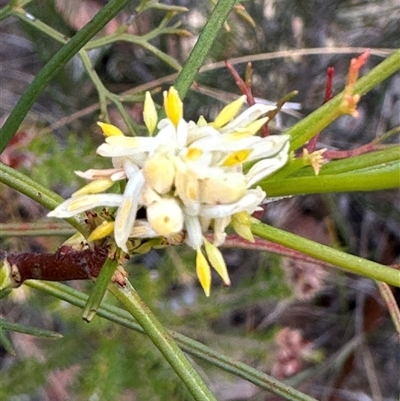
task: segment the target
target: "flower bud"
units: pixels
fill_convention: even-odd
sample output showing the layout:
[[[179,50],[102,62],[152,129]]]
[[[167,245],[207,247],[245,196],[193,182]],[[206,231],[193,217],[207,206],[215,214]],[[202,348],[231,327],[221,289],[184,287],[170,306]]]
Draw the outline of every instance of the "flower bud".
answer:
[[[153,203],[147,207],[147,219],[151,226],[159,235],[167,237],[167,236],[178,233],[183,229],[184,219],[183,211],[176,200],[172,198],[165,198]]]
[[[207,178],[200,183],[200,195],[202,203],[217,205],[220,204],[229,204],[238,201],[246,192],[247,182],[243,174],[237,173],[227,173],[211,178]]]
[[[156,154],[151,158],[146,161],[143,168],[143,173],[145,177],[146,183],[151,187],[158,193],[163,195],[167,193],[171,189],[174,179],[175,174],[175,170],[173,162],[167,157],[163,154]]]

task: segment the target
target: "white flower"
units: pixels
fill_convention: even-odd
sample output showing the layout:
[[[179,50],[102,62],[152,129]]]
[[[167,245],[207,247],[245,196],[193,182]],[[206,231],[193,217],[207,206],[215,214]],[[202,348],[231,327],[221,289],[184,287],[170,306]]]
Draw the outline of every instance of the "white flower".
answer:
[[[115,222],[96,232],[95,239],[103,231],[107,233],[113,228],[116,244],[127,253],[129,237],[148,238],[159,236],[174,239],[180,232],[185,232],[184,241],[197,252],[196,267],[199,279],[207,295],[210,291],[211,275],[209,261],[228,286],[230,282],[225,263],[218,248],[225,240],[227,226],[231,224],[238,233],[252,240],[248,216],[258,209],[266,194],[260,187],[251,188],[258,182],[283,166],[288,161],[289,139],[288,135],[261,137],[254,135],[269,119],[263,115],[276,107],[268,105],[257,104],[235,117],[245,101],[244,96],[224,108],[213,123],[208,123],[202,118],[197,124],[183,120],[183,106],[176,90],[172,86],[169,91],[164,93],[164,107],[168,117],[157,123],[157,112],[151,96],[147,92],[144,108],[144,120],[149,133],[149,137],[127,137],[117,128],[107,123],[99,123],[106,137],[105,142],[96,150],[99,155],[111,158],[114,168],[105,170],[91,170],[76,173],[80,176],[92,181],[47,215],[55,217],[70,217],[96,207],[117,207]],[[123,195],[101,193],[119,180],[127,180]],[[142,207],[146,208],[147,220],[136,220],[136,212]],[[207,241],[204,236],[212,224],[214,233],[214,244]],[[245,162],[253,162],[252,166],[246,173],[243,167]]]

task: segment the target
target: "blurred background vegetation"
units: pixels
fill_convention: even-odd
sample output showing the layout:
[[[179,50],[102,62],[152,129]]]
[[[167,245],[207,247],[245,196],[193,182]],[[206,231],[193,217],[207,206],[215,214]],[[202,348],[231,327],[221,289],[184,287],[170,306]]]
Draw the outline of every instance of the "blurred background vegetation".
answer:
[[[193,252],[183,247],[149,253],[132,259],[127,267],[133,284],[163,324],[226,354],[282,379],[320,400],[396,400],[399,393],[400,349],[397,337],[376,287],[372,281],[315,264],[285,259],[263,252],[234,249],[224,250],[233,284],[229,289],[223,288],[216,278],[211,298],[205,298],[195,278]],[[82,321],[80,310],[47,295],[22,287],[0,302],[1,317],[12,321],[58,331],[65,336],[59,340],[43,340],[16,333],[10,335],[17,353],[16,358],[0,350],[0,399],[16,401],[101,400],[190,400],[187,391],[149,340],[144,336],[99,318],[88,324]],[[238,71],[244,73],[246,56],[259,54],[259,61],[253,61],[253,87],[255,96],[276,101],[290,91],[298,90],[299,94],[292,100],[301,104],[300,115],[305,115],[323,103],[327,66],[335,66],[334,90],[342,90],[350,59],[356,54],[324,53],[325,49],[357,47],[374,48],[363,73],[377,65],[389,51],[400,46],[398,31],[400,7],[395,0],[256,0],[243,2],[256,27],[234,12],[228,20],[229,30],[222,30],[209,57],[209,63],[244,56],[244,62],[237,64]],[[107,161],[95,155],[95,149],[103,139],[95,123],[99,117],[97,91],[76,56],[39,98],[14,140],[2,155],[2,160],[66,198],[83,183],[72,171],[107,166]],[[264,218],[267,222],[303,236],[385,264],[400,263],[400,198],[394,190],[385,192],[320,195],[291,198],[269,205]],[[17,19],[7,18],[0,24],[1,116],[3,122],[37,72],[60,47],[59,43]],[[400,126],[400,76],[399,72],[362,98],[359,106],[360,118],[342,117],[322,133],[321,146],[333,149],[354,149]],[[120,42],[90,51],[90,57],[104,85],[114,93],[120,93],[144,84],[157,89],[168,87],[171,82],[163,78],[177,71],[138,45]],[[199,115],[212,116],[239,91],[228,70],[218,67],[198,75],[199,91],[191,90],[185,102],[185,117],[197,120]],[[101,0],[33,1],[25,7],[30,14],[70,37],[86,23],[107,1]],[[152,44],[183,64],[211,10],[212,3],[180,0],[164,2],[188,8],[188,12],[177,15],[172,23],[179,21],[192,36],[164,35],[153,40]],[[192,360],[220,401],[261,400],[279,400],[254,386],[197,360]],[[0,223],[44,222],[46,210],[22,195],[2,186],[0,194],[2,207]],[[128,21],[132,34],[143,35],[158,26],[166,13],[161,10],[150,10],[136,17],[137,2],[134,2],[98,36],[109,34]],[[11,252],[53,252],[66,237],[9,237],[0,233],[1,249]],[[126,102],[126,109],[133,120],[141,124],[141,102]],[[124,124],[117,110],[109,106],[110,121],[123,128]],[[293,124],[299,116],[283,115],[279,131]],[[301,56],[293,52],[305,48],[321,48],[321,54]],[[262,55],[273,52],[285,52],[284,56],[262,60]],[[74,282],[71,286],[86,291],[92,283]]]

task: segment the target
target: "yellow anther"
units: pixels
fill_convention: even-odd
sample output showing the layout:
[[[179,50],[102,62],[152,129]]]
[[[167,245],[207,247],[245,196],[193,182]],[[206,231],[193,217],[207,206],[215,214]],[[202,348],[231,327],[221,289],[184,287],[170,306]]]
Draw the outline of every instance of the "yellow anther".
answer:
[[[104,222],[95,228],[91,233],[88,238],[89,241],[95,241],[104,238],[113,233],[114,229],[114,222],[106,221],[104,221]]]
[[[194,161],[201,157],[201,156],[203,153],[204,152],[200,149],[196,148],[189,148],[186,155],[186,158],[191,161]]]
[[[244,149],[232,153],[223,161],[222,166],[226,166],[227,167],[236,165],[245,162],[250,154],[252,153],[252,149]]]

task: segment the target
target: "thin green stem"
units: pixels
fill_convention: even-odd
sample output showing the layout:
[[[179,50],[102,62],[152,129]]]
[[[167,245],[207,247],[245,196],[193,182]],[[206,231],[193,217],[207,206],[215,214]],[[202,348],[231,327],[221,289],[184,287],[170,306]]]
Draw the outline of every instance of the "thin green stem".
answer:
[[[77,232],[75,230],[65,223],[61,221],[56,223],[48,221],[47,222],[25,223],[0,223],[0,235],[2,238],[9,237],[21,237],[28,236],[32,237],[49,236],[70,236]]]
[[[321,260],[343,269],[349,272],[361,275],[373,279],[385,282],[388,284],[400,287],[400,276],[399,271],[372,261],[356,256],[342,252],[325,245],[306,239],[302,237],[271,226],[264,224],[258,223],[252,225],[252,232],[256,235],[260,237],[298,251],[310,256],[318,260]]]
[[[0,326],[0,343],[5,350],[5,351],[9,353],[10,355],[15,356],[17,355],[16,352],[13,347],[12,344],[8,338],[5,334],[2,328]]]
[[[228,372],[249,381],[263,389],[289,400],[304,401],[317,401],[313,398],[308,396],[260,371],[244,363],[235,361],[228,357],[210,348],[199,342],[174,331],[170,331],[171,336],[176,340],[179,345],[184,351]],[[82,309],[84,308],[88,297],[86,294],[60,283],[51,283],[31,280],[24,283],[26,285],[56,297]],[[145,333],[142,327],[136,323],[132,316],[126,311],[103,302],[98,309],[97,315],[120,325],[141,333]]]
[[[35,182],[25,175],[1,163],[0,164],[0,181],[6,185],[29,197],[50,210],[52,210],[64,200],[64,199],[50,190]],[[87,235],[87,228],[75,218],[64,219],[75,228],[85,236]]]
[[[272,196],[281,196],[320,193],[331,193],[367,191],[376,191],[383,190],[398,189],[400,185],[400,166],[399,162],[392,162],[385,165],[379,165],[369,169],[364,169],[351,173],[315,176],[293,177],[280,182],[274,180],[273,186],[265,185],[261,186]]]
[[[90,59],[86,51],[82,49],[79,52],[80,57],[88,75],[91,80],[96,88],[99,99],[101,118],[108,120],[107,103],[107,91],[98,75],[94,69]]]
[[[40,71],[21,97],[2,128],[0,132],[0,152],[2,152],[25,118],[27,114],[37,98],[43,91],[53,78],[78,51],[130,2],[130,0],[110,0],[91,21],[71,38],[66,45],[61,48],[48,62]]]
[[[180,23],[175,24],[175,26],[167,28],[166,25],[172,17],[165,17],[163,23],[155,29],[147,34],[142,36],[131,35],[124,32],[117,32],[99,39],[91,41],[79,50],[79,55],[87,73],[94,85],[98,93],[100,109],[100,118],[109,122],[109,118],[107,106],[111,101],[116,106],[120,113],[124,122],[127,126],[129,132],[134,136],[138,129],[121,102],[122,98],[109,91],[104,85],[97,74],[87,53],[87,50],[113,43],[119,41],[125,41],[137,44],[150,51],[167,64],[177,70],[181,69],[180,64],[174,59],[158,49],[154,46],[148,43],[149,40],[164,33],[176,33],[176,28]],[[13,15],[59,42],[63,44],[67,43],[69,39],[59,32],[48,25],[37,19],[28,18],[25,11],[21,8],[17,8],[12,11]]]
[[[8,17],[12,14],[13,8],[12,10],[12,5],[9,4],[0,9],[0,21]]]
[[[39,19],[32,19],[28,17],[26,11],[22,8],[18,8],[13,11],[13,15],[38,30],[44,33],[50,37],[63,44],[66,44],[70,39],[70,38],[62,34],[58,31],[43,22]]]
[[[141,325],[143,329],[157,347],[186,386],[194,398],[197,401],[216,400],[213,395],[190,363],[187,358],[169,333],[153,314],[130,283],[127,281],[126,287],[122,287],[112,284],[108,287],[114,295],[125,307],[137,321]]]
[[[343,98],[343,91],[322,106],[290,128],[286,133],[291,135],[291,150],[295,150],[299,148],[341,115],[340,110],[340,104]],[[354,88],[354,94],[364,95],[367,92],[400,69],[400,50],[397,50],[386,59],[373,69],[365,76],[359,79]]]
[[[54,331],[46,330],[22,324],[10,322],[1,318],[0,319],[0,329],[8,331],[12,331],[35,336],[40,337],[59,339],[63,337],[62,334],[58,333]]]
[[[323,165],[319,174],[320,175],[327,175],[340,174],[354,171],[376,166],[394,161],[398,161],[400,158],[400,146],[388,145],[386,148],[363,154],[329,162],[329,163]],[[271,176],[267,177],[264,181],[270,182],[276,180],[284,180],[286,177],[315,176],[315,172],[311,166],[305,166],[303,158],[299,157],[289,163]]]
[[[193,49],[189,57],[181,71],[174,85],[183,101],[194,80],[196,75],[203,64],[216,38],[219,31],[223,25],[229,13],[237,1],[235,0],[220,0],[216,5]]]
[[[386,132],[380,136],[374,139],[371,143],[381,143],[383,142],[392,136],[393,136],[400,133],[400,126],[398,126]]]
[[[322,174],[318,176],[312,175],[308,176],[290,177],[280,180],[263,181],[259,184],[264,191],[271,197],[305,194],[326,193],[352,192],[359,191],[373,191],[399,188],[400,184],[400,161],[393,161],[368,168],[352,171],[345,173],[328,175]]]
[[[88,299],[85,306],[82,317],[85,321],[90,322],[96,314],[101,303],[107,290],[107,288],[117,267],[118,263],[117,261],[109,258],[107,258],[99,273],[98,277],[96,279],[94,287],[91,291]]]

